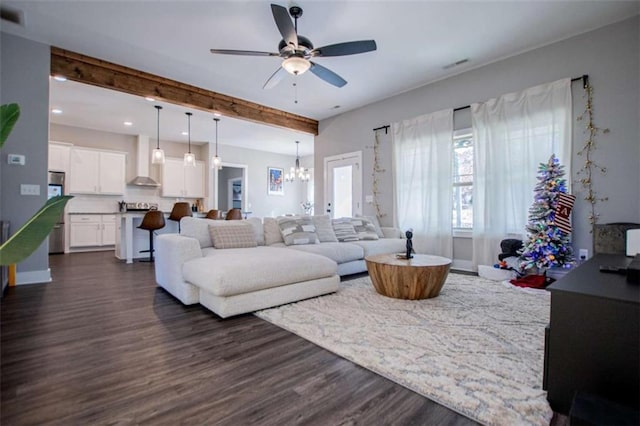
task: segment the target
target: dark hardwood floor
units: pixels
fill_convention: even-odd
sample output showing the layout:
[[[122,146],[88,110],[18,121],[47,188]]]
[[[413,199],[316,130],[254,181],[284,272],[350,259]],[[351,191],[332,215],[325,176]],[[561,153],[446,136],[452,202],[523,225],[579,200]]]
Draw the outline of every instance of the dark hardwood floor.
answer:
[[[250,314],[223,320],[198,305],[186,307],[154,284],[153,265],[146,263],[123,264],[115,259],[111,251],[50,256],[53,283],[7,288],[1,303],[1,391],[0,424],[5,425],[171,424],[244,425],[319,424],[469,425],[475,422]]]

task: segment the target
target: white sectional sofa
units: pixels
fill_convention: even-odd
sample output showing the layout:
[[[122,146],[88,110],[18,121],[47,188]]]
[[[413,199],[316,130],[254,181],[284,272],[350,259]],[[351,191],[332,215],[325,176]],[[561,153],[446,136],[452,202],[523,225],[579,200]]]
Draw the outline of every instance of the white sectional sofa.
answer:
[[[380,234],[374,239],[338,242],[334,232],[327,227],[328,217],[311,218],[320,226],[305,227],[319,231],[310,233],[309,243],[301,244],[308,234],[292,234],[283,239],[283,232],[278,226],[291,219],[259,218],[237,221],[223,221],[186,217],[181,220],[181,234],[163,234],[156,237],[155,272],[157,284],[186,305],[200,303],[223,318],[288,303],[337,291],[341,276],[366,271],[365,256],[379,253],[402,252],[406,246],[400,231],[394,228],[377,228],[375,232]],[[293,219],[308,223],[310,218]],[[298,226],[298,231],[302,232],[303,226]]]

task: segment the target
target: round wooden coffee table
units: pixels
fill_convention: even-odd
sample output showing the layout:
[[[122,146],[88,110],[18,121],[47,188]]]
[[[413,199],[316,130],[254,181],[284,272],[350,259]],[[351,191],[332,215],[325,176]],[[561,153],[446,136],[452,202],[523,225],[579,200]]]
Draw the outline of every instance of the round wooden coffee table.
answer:
[[[417,254],[410,260],[397,258],[395,253],[369,256],[365,257],[367,268],[373,284],[377,292],[385,296],[396,298],[416,300],[437,297],[439,294],[448,274],[451,263],[451,259],[440,256]]]

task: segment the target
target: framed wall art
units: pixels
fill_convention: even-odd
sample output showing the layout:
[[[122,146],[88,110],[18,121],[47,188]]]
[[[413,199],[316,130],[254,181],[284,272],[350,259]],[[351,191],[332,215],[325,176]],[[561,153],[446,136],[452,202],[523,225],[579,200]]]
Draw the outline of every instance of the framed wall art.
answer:
[[[282,168],[268,167],[268,195],[284,195],[284,185],[283,187],[284,179],[284,174]]]

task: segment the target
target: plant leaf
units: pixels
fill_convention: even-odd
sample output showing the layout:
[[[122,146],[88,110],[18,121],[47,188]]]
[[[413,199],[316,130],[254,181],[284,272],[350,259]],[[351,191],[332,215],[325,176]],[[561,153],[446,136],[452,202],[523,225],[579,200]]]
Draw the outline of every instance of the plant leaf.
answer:
[[[50,233],[62,214],[67,203],[74,196],[60,196],[49,199],[41,209],[33,216],[4,243],[0,247],[0,265],[7,265],[19,263],[31,255],[41,244]]]
[[[18,104],[13,103],[11,104],[5,104],[0,106],[0,148],[2,148],[18,119],[20,115],[20,109]]]

